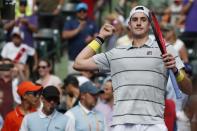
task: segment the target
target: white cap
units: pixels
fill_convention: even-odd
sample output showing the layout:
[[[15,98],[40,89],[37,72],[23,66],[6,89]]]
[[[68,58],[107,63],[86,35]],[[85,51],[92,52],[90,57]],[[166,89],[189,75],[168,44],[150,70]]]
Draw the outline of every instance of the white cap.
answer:
[[[77,80],[79,81],[79,86],[80,86],[84,83],[90,81],[87,77],[83,76],[77,76]]]
[[[144,13],[148,18],[149,16],[149,9],[144,6],[137,6],[133,8],[130,12],[129,19],[136,13],[140,13],[138,12]]]
[[[25,38],[24,37],[24,35],[22,31],[21,32],[19,27],[14,27],[11,34],[12,36],[16,34],[19,36],[20,36],[21,39]]]

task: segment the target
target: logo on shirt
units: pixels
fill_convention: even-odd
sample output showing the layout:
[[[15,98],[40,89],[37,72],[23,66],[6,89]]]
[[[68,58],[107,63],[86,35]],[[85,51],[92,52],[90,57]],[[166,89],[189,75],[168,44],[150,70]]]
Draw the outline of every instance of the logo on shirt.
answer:
[[[55,125],[55,129],[58,130],[61,128],[56,126]]]
[[[152,51],[147,51],[147,55],[152,55]]]

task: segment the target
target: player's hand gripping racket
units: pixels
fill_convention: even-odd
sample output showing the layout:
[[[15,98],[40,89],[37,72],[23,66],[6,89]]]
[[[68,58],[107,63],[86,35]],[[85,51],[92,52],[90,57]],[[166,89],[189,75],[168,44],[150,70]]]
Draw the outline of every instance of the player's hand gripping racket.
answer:
[[[161,32],[159,24],[155,15],[153,12],[150,12],[149,15],[149,20],[151,24],[154,35],[157,42],[162,53],[163,54],[167,53],[166,46],[165,42],[162,35],[162,32]],[[169,69],[168,72],[170,76],[171,81],[175,91],[176,96],[179,100],[182,96],[180,90],[175,77],[173,71]]]

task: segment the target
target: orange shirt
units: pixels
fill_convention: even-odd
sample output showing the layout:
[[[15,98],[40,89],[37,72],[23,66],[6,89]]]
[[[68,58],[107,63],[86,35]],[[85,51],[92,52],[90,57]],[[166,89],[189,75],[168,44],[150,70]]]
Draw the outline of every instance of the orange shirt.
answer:
[[[4,123],[1,131],[19,131],[22,121],[24,117],[24,113],[23,115],[19,108],[19,106],[17,106],[14,110],[10,112],[6,115]]]

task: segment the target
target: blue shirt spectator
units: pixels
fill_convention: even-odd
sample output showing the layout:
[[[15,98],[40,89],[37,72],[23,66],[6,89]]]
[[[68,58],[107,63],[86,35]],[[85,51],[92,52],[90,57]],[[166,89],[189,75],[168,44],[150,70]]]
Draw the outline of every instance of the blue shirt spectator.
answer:
[[[64,30],[62,34],[62,36],[63,38],[68,40],[68,56],[69,60],[68,65],[68,73],[76,73],[75,69],[74,71],[72,67],[72,66],[76,57],[83,48],[92,40],[98,31],[98,27],[97,27],[95,22],[90,20],[88,17],[87,13],[88,7],[85,3],[79,3],[76,7],[76,18],[68,21],[64,24]]]
[[[81,50],[87,45],[86,38],[90,36],[94,37],[94,34],[98,32],[98,28],[95,23],[95,22],[90,20],[86,20],[86,23],[83,29],[75,36],[69,39],[68,40],[68,52],[69,60],[75,60],[76,57]],[[73,19],[65,23],[64,28],[64,30],[73,30],[77,28],[80,24],[80,23],[77,19]]]

